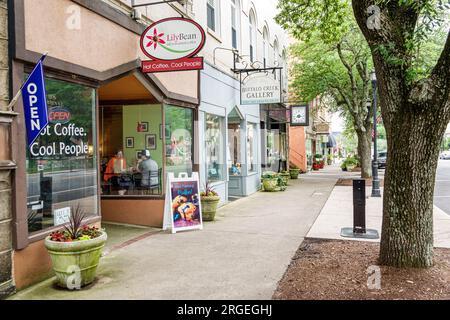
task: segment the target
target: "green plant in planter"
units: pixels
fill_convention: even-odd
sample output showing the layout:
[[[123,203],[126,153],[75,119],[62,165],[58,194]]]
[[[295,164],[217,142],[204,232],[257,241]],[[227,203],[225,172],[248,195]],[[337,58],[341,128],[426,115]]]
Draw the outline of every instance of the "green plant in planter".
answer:
[[[356,167],[359,165],[358,159],[356,157],[348,156],[343,162],[341,166],[341,168],[345,171],[351,171]]]
[[[300,173],[300,169],[296,166],[295,165],[291,166],[289,170],[290,178],[293,179],[298,179],[299,173]]]
[[[328,154],[327,157],[327,164],[330,165],[334,162],[333,161],[334,158],[332,154]]]
[[[287,186],[288,184],[288,180],[289,182],[290,175],[289,171],[284,171],[279,173],[279,176],[281,180],[279,184],[279,186]]]
[[[279,182],[279,178],[278,174],[272,171],[267,171],[262,174],[262,182],[264,190],[265,191],[269,192],[278,191],[277,189]]]
[[[202,220],[205,221],[214,221],[215,219],[217,208],[220,201],[220,197],[216,191],[211,186],[209,182],[206,182],[204,189],[205,190],[200,193],[201,204],[202,208]]]
[[[51,257],[53,269],[56,275],[58,286],[69,289],[78,289],[91,283],[94,281],[102,250],[107,240],[107,235],[104,230],[100,230],[94,226],[82,225],[85,214],[78,204],[77,208],[72,208],[70,219],[68,223],[63,230],[59,230],[52,233],[45,239],[45,245]]]

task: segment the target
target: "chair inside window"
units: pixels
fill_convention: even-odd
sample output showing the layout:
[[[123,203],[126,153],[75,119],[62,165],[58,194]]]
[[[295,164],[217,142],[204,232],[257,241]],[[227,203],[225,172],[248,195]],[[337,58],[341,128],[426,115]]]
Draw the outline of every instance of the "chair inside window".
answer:
[[[160,168],[156,171],[151,171],[149,172],[148,181],[143,181],[142,175],[136,175],[134,179],[135,179],[135,184],[137,191],[138,189],[139,194],[146,194],[146,195],[150,194],[154,195],[155,194],[160,194],[161,192],[162,187],[161,186],[162,168]],[[155,178],[157,182],[154,182]]]

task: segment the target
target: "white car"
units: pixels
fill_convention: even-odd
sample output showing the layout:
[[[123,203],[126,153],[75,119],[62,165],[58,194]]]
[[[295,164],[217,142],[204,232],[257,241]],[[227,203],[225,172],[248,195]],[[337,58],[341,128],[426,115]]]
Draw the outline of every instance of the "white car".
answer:
[[[445,151],[441,153],[440,158],[440,159],[449,160],[450,160],[450,151]]]

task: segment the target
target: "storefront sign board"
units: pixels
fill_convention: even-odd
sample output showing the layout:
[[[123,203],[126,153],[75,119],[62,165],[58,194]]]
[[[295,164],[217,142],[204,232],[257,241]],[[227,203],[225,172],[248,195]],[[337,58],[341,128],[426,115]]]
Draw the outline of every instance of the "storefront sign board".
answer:
[[[151,61],[143,61],[142,66],[143,72],[150,73],[176,71],[199,70],[203,69],[203,58],[199,57],[194,57],[204,46],[206,39],[205,31],[199,24],[192,20],[179,17],[172,17],[155,22],[146,29],[141,36],[140,45],[142,52],[148,57],[152,59]]]
[[[152,73],[163,72],[178,71],[197,70],[201,70],[204,68],[204,64],[203,57],[195,57],[191,58],[185,58],[173,61],[169,61],[151,60],[142,62],[142,71],[145,73]]]
[[[281,103],[281,84],[280,80],[275,79],[269,74],[265,72],[259,72],[251,75],[246,78],[241,84],[241,105],[249,105],[264,104]]]
[[[171,229],[172,233],[189,230],[203,229],[200,198],[199,179],[198,173],[194,172],[190,178],[187,173],[180,173],[176,179],[173,173],[168,173],[167,177],[166,188],[165,211],[163,225],[163,230]]]

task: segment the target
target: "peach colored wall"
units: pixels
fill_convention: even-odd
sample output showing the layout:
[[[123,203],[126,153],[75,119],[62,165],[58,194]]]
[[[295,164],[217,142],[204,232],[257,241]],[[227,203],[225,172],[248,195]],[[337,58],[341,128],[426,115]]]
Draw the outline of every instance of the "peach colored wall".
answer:
[[[26,49],[40,53],[49,52],[49,56],[98,71],[105,71],[138,59],[149,60],[141,51],[139,43],[140,36],[125,29],[119,25],[95,13],[68,0],[47,0],[43,1],[25,0],[25,45]],[[198,81],[197,71],[189,71],[187,72],[174,72],[155,74],[168,91],[196,98],[198,94]],[[76,16],[75,10],[79,10],[79,27],[71,23]]]
[[[18,290],[23,289],[33,284],[48,278],[53,275],[50,257],[44,245],[44,241],[43,240],[36,242],[31,244],[23,250],[16,250],[13,257],[14,261],[14,269],[13,274],[16,287]]]
[[[289,159],[290,163],[295,165],[304,171],[307,171],[306,154],[306,142],[305,129],[302,127],[290,127],[289,132],[290,141],[289,144],[290,149],[289,152]]]
[[[25,41],[27,49],[41,53],[48,51],[50,56],[98,71],[104,71],[136,59],[138,55],[139,36],[134,34],[118,25],[68,0],[47,0],[43,1],[25,0]],[[79,11],[79,24],[73,23],[78,18],[75,9]]]
[[[126,199],[122,200],[116,199],[106,200],[108,199],[101,199],[102,221],[122,223],[156,227],[162,227],[164,207],[164,200],[142,200]]]

